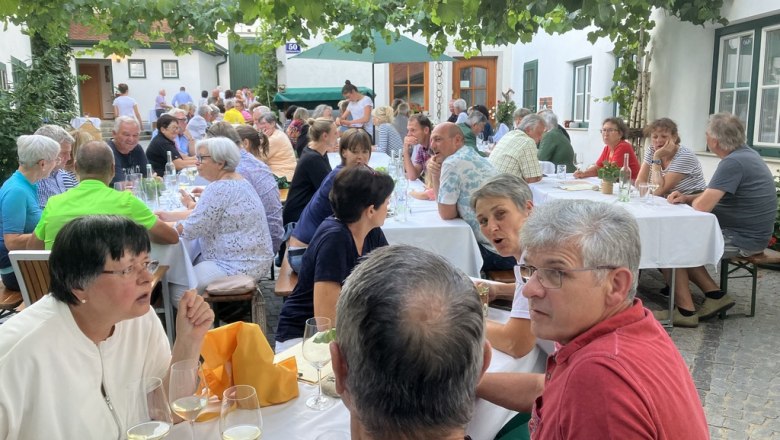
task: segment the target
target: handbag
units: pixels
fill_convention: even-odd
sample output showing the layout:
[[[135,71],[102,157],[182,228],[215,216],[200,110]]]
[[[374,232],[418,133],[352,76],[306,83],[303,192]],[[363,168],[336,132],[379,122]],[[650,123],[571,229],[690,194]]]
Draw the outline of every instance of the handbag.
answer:
[[[206,287],[206,291],[211,295],[233,295],[250,292],[256,289],[256,282],[254,278],[243,274],[237,274],[239,275],[226,276],[213,281]]]

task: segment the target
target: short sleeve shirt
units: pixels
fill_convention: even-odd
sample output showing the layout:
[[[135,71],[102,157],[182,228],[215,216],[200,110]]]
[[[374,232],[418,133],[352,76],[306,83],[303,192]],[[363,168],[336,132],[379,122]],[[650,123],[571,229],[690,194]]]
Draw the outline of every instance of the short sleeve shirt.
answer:
[[[744,145],[735,150],[721,160],[709,184],[709,188],[726,192],[712,211],[718,219],[721,228],[730,232],[733,240],[733,244],[742,250],[760,252],[766,247],[772,233],[777,212],[777,195],[772,175],[768,168],[756,151]]]
[[[537,157],[537,148],[534,140],[521,130],[513,130],[502,137],[491,153],[489,159],[490,162],[496,170],[501,173],[508,173],[524,179],[540,177],[542,174],[541,166]]]
[[[671,191],[678,191],[684,194],[691,194],[703,191],[706,187],[701,165],[693,152],[681,145],[666,169],[661,169],[661,173],[664,177],[668,172],[681,173],[683,177]],[[652,161],[655,150],[652,145],[645,150],[644,162],[652,166]]]
[[[167,152],[170,151],[172,155],[172,159],[175,160],[182,157],[174,142],[170,140],[161,134],[159,134],[153,138],[146,150],[146,154],[148,161],[152,166],[154,172],[159,176],[164,176],[165,166],[167,162]]]
[[[365,256],[373,250],[388,244],[381,228],[373,228],[364,240],[363,249],[360,256],[357,252],[352,234],[346,224],[330,216],[322,222],[309,246],[304,253],[297,284],[291,295],[285,301],[280,312],[278,326],[276,332],[276,340],[281,342],[303,336],[306,319],[314,317],[314,283],[319,282],[335,282],[341,285],[358,263],[361,256]]]
[[[484,181],[495,175],[496,171],[490,163],[469,147],[464,146],[452,155],[446,158],[442,164],[438,197],[438,202],[447,205],[456,205],[458,214],[471,227],[478,242],[489,249],[492,249],[492,244],[481,234],[475,213],[470,204],[471,194],[482,185]]]
[[[112,187],[113,183],[126,180],[125,169],[133,169],[137,167],[140,173],[146,178],[146,167],[148,160],[144,151],[140,144],[135,146],[128,154],[123,154],[118,151],[113,140],[109,140],[108,144],[114,154],[115,164],[115,175],[111,182]]]
[[[616,163],[618,167],[622,167],[625,154],[629,154],[629,167],[632,174],[632,178],[638,177],[640,166],[635,154],[633,147],[626,141],[621,141],[615,146],[614,151],[610,152],[610,147],[606,144],[599,158],[597,159],[596,164],[598,168],[603,167],[603,162],[606,161]]]
[[[367,106],[373,108],[373,102],[369,96],[364,96],[357,103],[350,102],[347,107],[352,117],[351,120],[356,120],[361,118],[364,116]],[[362,127],[373,137],[373,125],[372,118],[369,116],[368,122],[351,124],[351,127]],[[369,113],[372,109],[368,109]]]
[[[123,116],[127,116],[135,118],[135,114],[134,109],[137,103],[134,99],[128,96],[119,96],[113,101],[113,105],[117,107],[119,114],[114,117]]]
[[[324,219],[332,215],[333,213],[328,197],[334,181],[335,177],[344,165],[337,165],[325,178],[317,191],[306,206],[300,216],[297,224],[292,234],[294,237],[304,243],[311,243],[317,229]]]
[[[29,182],[25,176],[17,170],[0,188],[0,269],[10,269],[11,265],[8,256],[8,251],[3,238],[4,234],[25,234],[33,231],[41,216],[41,210],[39,206],[35,184]]]
[[[284,206],[283,223],[286,224],[297,221],[308,203],[316,193],[325,177],[332,171],[327,156],[319,153],[311,148],[304,147],[300,158],[289,190],[287,199]]]

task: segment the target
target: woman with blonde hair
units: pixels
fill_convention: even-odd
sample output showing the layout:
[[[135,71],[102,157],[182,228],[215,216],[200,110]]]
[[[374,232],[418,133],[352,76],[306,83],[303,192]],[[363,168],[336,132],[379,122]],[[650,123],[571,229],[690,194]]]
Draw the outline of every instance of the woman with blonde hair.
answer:
[[[403,147],[403,142],[397,130],[393,125],[393,111],[392,107],[386,106],[376,108],[373,112],[373,121],[377,134],[376,136],[375,151],[382,152],[392,156],[393,153],[400,152]]]
[[[91,141],[96,140],[91,134],[85,131],[81,130],[75,130],[70,132],[70,134],[74,139],[70,159],[63,165],[63,169],[70,172],[74,174],[76,173],[75,168],[75,158],[78,151],[81,146]]]

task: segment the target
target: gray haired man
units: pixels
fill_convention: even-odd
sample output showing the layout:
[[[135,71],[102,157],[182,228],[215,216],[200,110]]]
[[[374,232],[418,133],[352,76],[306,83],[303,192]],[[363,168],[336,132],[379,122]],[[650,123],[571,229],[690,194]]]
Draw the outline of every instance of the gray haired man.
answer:
[[[60,151],[57,164],[49,176],[38,181],[37,186],[39,205],[42,210],[51,196],[63,193],[69,189],[75,187],[78,183],[76,176],[72,173],[62,168],[71,158],[72,146],[75,140],[69,133],[59,126],[50,124],[39,127],[34,134],[46,136],[56,141],[60,146]]]
[[[351,415],[352,438],[377,440],[392,439],[464,439],[466,425],[472,416],[476,386],[490,361],[491,351],[485,339],[481,303],[471,280],[439,256],[412,246],[388,246],[372,252],[346,280],[337,305],[336,341],[331,346],[332,361],[336,379],[336,387]]]
[[[667,333],[635,296],[641,251],[637,221],[623,208],[609,204],[580,200],[558,200],[543,204],[530,216],[521,232],[521,241],[524,246],[524,259],[519,272],[525,283],[522,293],[529,301],[531,328],[536,337],[556,341],[560,347],[548,358],[543,394],[535,400],[529,425],[532,439],[601,438],[637,439],[642,438],[707,439],[710,435],[701,403],[687,366]],[[504,390],[523,389],[504,384]]]

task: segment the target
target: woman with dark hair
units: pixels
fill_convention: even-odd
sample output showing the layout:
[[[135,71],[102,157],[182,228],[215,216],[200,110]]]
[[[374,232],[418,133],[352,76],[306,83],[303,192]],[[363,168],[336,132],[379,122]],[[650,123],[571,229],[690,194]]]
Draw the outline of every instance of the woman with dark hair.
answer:
[[[149,259],[150,242],[145,228],[122,216],[97,215],[80,217],[65,225],[58,235],[50,256],[51,293],[8,320],[0,333],[0,381],[3,385],[0,394],[0,437],[18,439],[89,438],[124,438],[128,425],[130,394],[128,384],[146,377],[167,378],[169,365],[181,360],[198,359],[203,339],[215,317],[209,305],[189,290],[179,302],[176,320],[176,338],[172,351],[160,320],[150,305],[152,274],[158,263]],[[88,419],[88,423],[73,422]]]
[[[342,95],[348,102],[347,108],[336,120],[336,125],[357,128],[363,128],[373,139],[373,130],[372,115],[373,103],[370,97],[362,94],[358,90],[349,80],[345,80],[345,84],[342,88]]]
[[[339,153],[341,157],[341,164],[334,169],[325,177],[316,193],[306,206],[301,214],[289,240],[288,260],[293,271],[299,272],[301,264],[301,258],[306,248],[311,241],[317,229],[324,219],[333,214],[332,208],[329,201],[329,194],[333,185],[334,178],[342,168],[355,165],[367,164],[371,154],[371,139],[364,130],[356,129],[349,129],[340,136]]]
[[[242,125],[234,128],[240,137],[241,141],[240,143],[243,149],[250,153],[254,157],[262,162],[262,158],[267,156],[269,146],[268,137],[262,132],[257,130],[253,127],[248,125]]]
[[[282,307],[276,332],[277,351],[281,351],[298,342],[303,335],[306,320],[314,316],[328,317],[335,322],[335,308],[344,280],[358,263],[359,258],[377,248],[388,244],[381,228],[386,218],[390,195],[395,184],[389,175],[376,172],[365,164],[345,168],[336,175],[329,197],[335,215],[325,219],[318,228],[310,245],[305,252],[297,285]]]
[[[136,100],[128,96],[129,92],[129,87],[124,83],[120,83],[117,87],[119,93],[113,102],[114,119],[120,116],[127,116],[136,118],[138,120],[139,126],[142,126],[142,121]]]
[[[327,152],[338,146],[339,133],[334,123],[329,119],[322,118],[315,120],[309,120],[307,125],[309,128],[308,132],[311,139],[308,146],[304,148],[299,158],[285,204],[283,214],[283,223],[286,225],[292,222],[297,222],[302,212],[321,185],[324,178],[332,171],[327,156]]]
[[[286,131],[289,126],[292,122],[293,121],[295,112],[297,111],[299,107],[295,105],[291,105],[284,111],[285,119],[283,126],[283,129]]]
[[[167,162],[167,152],[171,152],[172,160],[177,171],[187,167],[196,166],[196,160],[194,156],[184,158],[182,155],[175,142],[179,138],[180,128],[177,118],[185,116],[173,116],[169,114],[163,114],[157,121],[158,133],[151,141],[146,150],[146,154],[148,161],[152,166],[154,172],[161,177],[164,175],[165,165]]]
[[[631,170],[632,178],[635,180],[639,173],[640,166],[633,148],[631,144],[625,140],[628,133],[628,128],[624,121],[620,118],[613,117],[605,119],[600,130],[603,140],[606,144],[600,156],[594,165],[583,171],[575,171],[574,178],[593,177],[598,176],[598,169],[603,167],[605,161],[616,163],[618,167],[622,167],[624,162],[624,155],[628,153],[629,159],[629,166]]]

